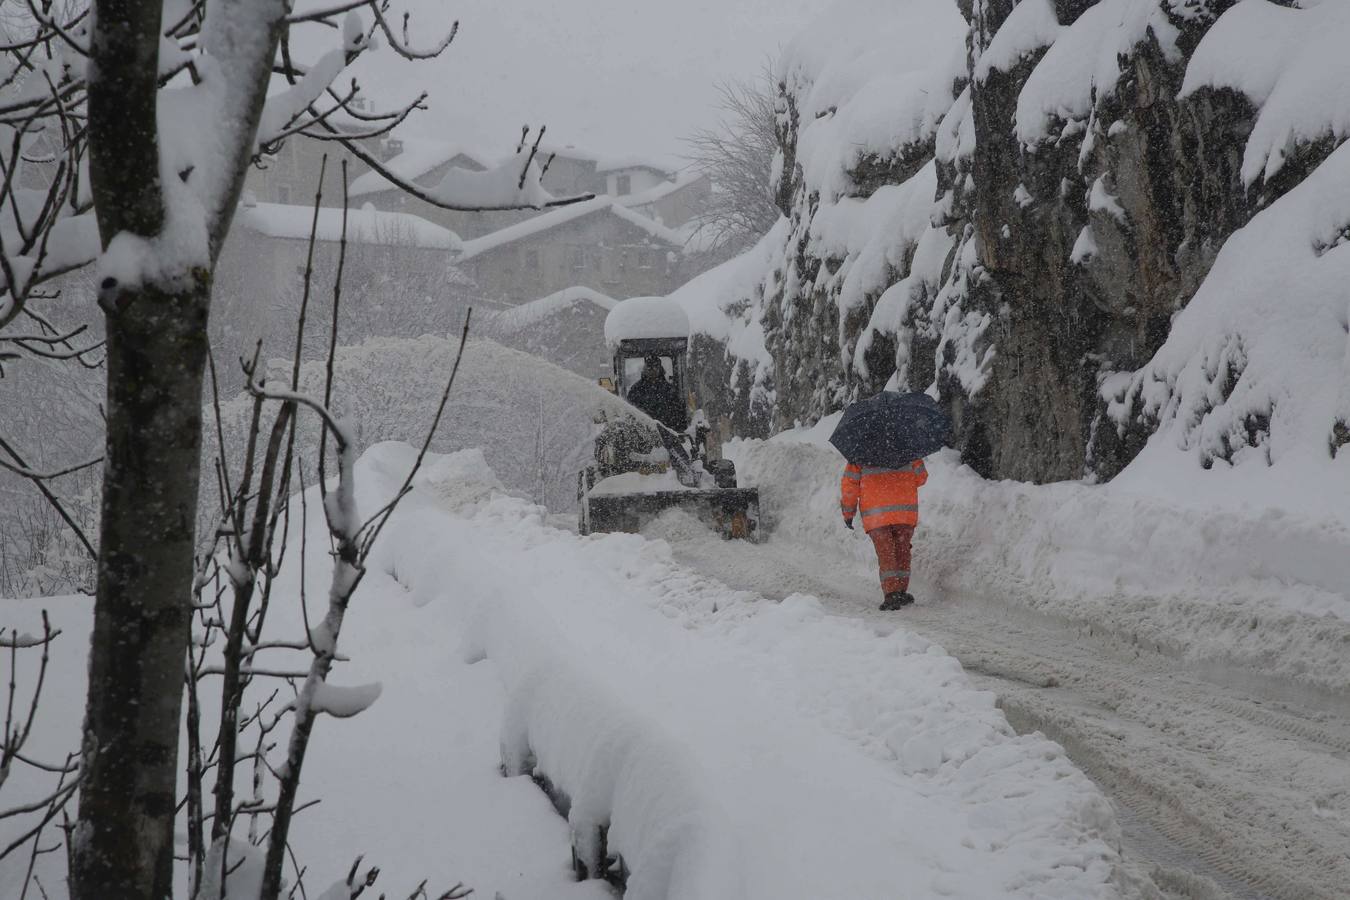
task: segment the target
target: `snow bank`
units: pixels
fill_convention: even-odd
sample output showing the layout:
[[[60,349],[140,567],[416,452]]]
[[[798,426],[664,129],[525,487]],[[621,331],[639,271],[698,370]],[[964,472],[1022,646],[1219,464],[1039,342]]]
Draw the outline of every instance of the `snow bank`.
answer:
[[[626,897],[767,900],[925,896],[1083,900],[1121,897],[1117,830],[1107,801],[1051,741],[1014,734],[988,692],[976,691],[946,652],[902,629],[883,635],[858,622],[827,616],[814,598],[798,595],[777,604],[731,590],[677,566],[666,544],[628,535],[578,536],[546,526],[544,510],[504,493],[481,452],[432,456],[376,546],[341,637],[341,684],[382,683],[381,698],[351,721],[322,719],[316,729],[301,791],[324,802],[297,820],[292,842],[313,890],[343,875],[358,851],[385,870],[379,885],[402,897],[424,875],[432,886],[464,881],[483,895],[525,900],[598,900],[611,892],[595,882],[567,884],[569,830],[528,777],[500,777],[499,761],[518,771],[536,765],[566,794],[583,855],[606,823],[609,852],[621,854],[630,870]],[[77,746],[91,603],[79,598],[48,601],[64,630],[31,750],[45,760]],[[416,452],[405,444],[373,446],[358,462],[356,501],[361,510],[378,510],[398,487]],[[311,617],[323,601],[329,549],[321,516],[309,515],[306,547]],[[273,604],[268,626],[284,637],[304,626],[297,602]],[[7,621],[35,632],[40,601],[6,602]],[[293,554],[280,574],[275,597],[301,597]],[[9,897],[28,860],[0,862],[0,893]],[[61,853],[38,859],[48,892],[60,884]],[[345,711],[370,698],[337,692]]]
[[[1236,663],[1308,684],[1341,690],[1350,685],[1350,660],[1343,650],[1350,637],[1350,527],[1338,518],[1220,502],[1169,480],[1137,482],[1127,478],[1100,486],[1066,483],[1042,486],[984,481],[947,453],[929,459],[930,480],[921,494],[921,523],[916,537],[914,566],[921,593],[961,593],[1000,599],[1165,649],[1194,661]],[[834,423],[826,420],[812,431],[761,442],[734,442],[726,448],[745,484],[759,487],[764,527],[770,537],[874,563],[870,543],[843,529],[838,520],[838,480],[844,461],[824,442]],[[1233,492],[1214,484],[1214,494]]]
[[[414,604],[453,609],[464,657],[492,670],[506,689],[501,748],[508,772],[538,769],[569,799],[571,824],[583,856],[593,852],[598,826],[607,825],[607,850],[626,861],[629,898],[746,898],[886,897],[901,888],[927,897],[1119,897],[1115,825],[1106,801],[1049,740],[1014,734],[988,694],[972,689],[954,659],[903,629],[882,637],[861,624],[826,616],[816,599],[799,595],[774,605],[679,569],[665,544],[630,535],[577,536],[542,525],[542,510],[498,493],[449,510],[424,492],[442,476],[430,470],[392,524],[376,562],[397,575]]]
[[[1187,96],[1204,87],[1233,89],[1245,95],[1260,109],[1245,148],[1242,175],[1247,186],[1262,177],[1268,179],[1280,172],[1294,147],[1326,138],[1342,140],[1350,135],[1350,104],[1343,86],[1350,80],[1350,57],[1344,50],[1350,39],[1350,5],[1335,2],[1318,4],[1306,9],[1291,8],[1262,0],[1247,0],[1227,10],[1204,36],[1188,64],[1181,95]]]

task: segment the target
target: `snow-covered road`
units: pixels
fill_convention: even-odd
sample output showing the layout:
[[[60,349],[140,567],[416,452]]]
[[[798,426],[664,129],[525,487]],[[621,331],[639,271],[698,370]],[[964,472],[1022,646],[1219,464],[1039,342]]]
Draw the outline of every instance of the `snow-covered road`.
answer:
[[[879,613],[873,572],[823,548],[772,539],[762,545],[722,541],[706,532],[661,522],[679,562],[733,586],[777,599],[801,592],[816,596],[832,611],[889,630],[901,624],[938,643],[955,656],[981,686],[995,691],[1008,717],[1020,731],[1040,730],[1060,743],[1118,804],[1130,851],[1163,889],[1179,897],[1344,898],[1350,894],[1350,708],[1345,697],[1295,689],[1259,675],[1198,669],[1150,649],[988,598],[953,595],[921,580],[915,585],[922,604],[901,613]]]

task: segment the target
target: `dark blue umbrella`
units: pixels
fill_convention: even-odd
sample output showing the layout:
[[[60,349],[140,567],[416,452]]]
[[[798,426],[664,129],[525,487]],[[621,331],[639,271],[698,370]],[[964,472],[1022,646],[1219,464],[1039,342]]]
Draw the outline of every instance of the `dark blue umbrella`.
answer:
[[[856,401],[846,409],[829,440],[849,462],[857,465],[899,469],[946,446],[951,430],[951,420],[932,398],[925,394],[884,391],[874,396]]]

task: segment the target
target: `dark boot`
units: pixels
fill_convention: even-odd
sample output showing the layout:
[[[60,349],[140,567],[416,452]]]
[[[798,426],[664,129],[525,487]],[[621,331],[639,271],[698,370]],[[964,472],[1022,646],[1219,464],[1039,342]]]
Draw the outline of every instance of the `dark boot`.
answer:
[[[879,608],[883,611],[894,611],[913,604],[915,602],[913,596],[906,592],[900,591],[887,593],[883,602]]]

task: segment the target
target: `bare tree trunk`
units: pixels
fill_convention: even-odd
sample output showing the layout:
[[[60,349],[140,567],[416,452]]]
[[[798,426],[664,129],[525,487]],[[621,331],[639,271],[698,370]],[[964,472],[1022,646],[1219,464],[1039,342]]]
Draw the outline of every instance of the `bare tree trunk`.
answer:
[[[189,624],[201,436],[201,403],[211,276],[204,266],[167,284],[100,285],[101,302],[107,314],[107,431],[94,628],[91,647],[78,825],[72,855],[71,887],[74,900],[160,900],[172,896],[173,828],[182,689]],[[123,232],[150,238],[160,233],[165,220],[156,121],[157,63],[162,3],[158,0],[97,0],[89,95],[91,181],[104,245]]]
[[[173,818],[185,650],[188,642],[201,431],[201,395],[209,283],[203,274],[192,291],[177,295],[146,289],[123,297],[124,310],[109,319],[107,439],[100,550],[85,733],[84,769],[72,882],[76,900],[160,899],[172,896]]]

